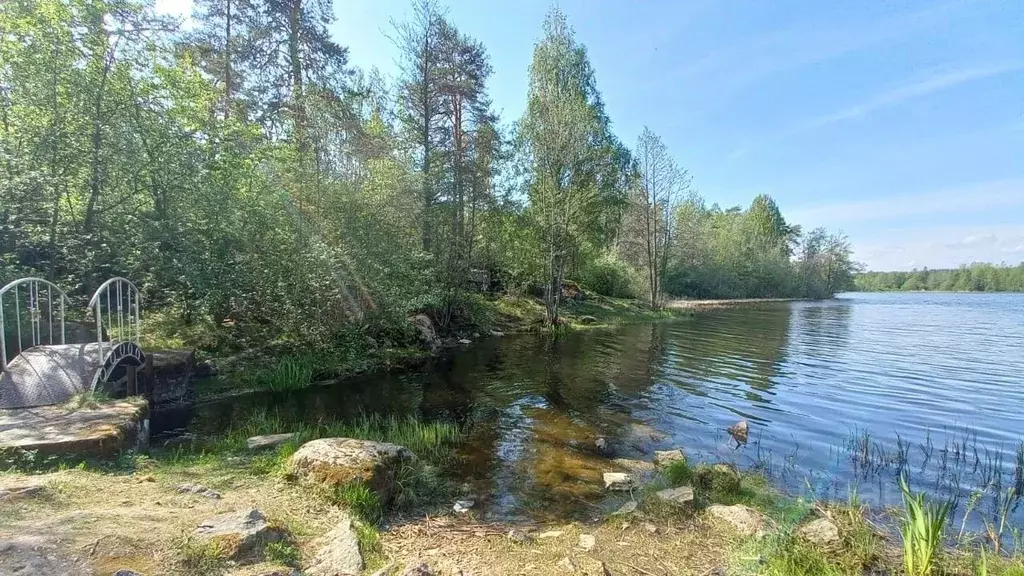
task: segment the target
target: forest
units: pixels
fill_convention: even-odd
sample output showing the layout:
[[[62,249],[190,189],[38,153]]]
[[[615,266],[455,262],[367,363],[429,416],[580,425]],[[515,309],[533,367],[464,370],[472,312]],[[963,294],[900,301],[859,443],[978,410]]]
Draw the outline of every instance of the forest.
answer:
[[[543,300],[548,324],[559,324],[567,281],[594,293],[641,300],[656,309],[672,298],[827,297],[850,286],[856,268],[844,235],[787,222],[771,197],[759,195],[747,207],[723,207],[701,196],[691,175],[653,129],[645,129],[632,146],[616,136],[585,47],[557,7],[531,33],[538,37],[524,85],[529,102],[520,118],[500,118],[487,91],[492,70],[486,46],[458,27],[435,0],[418,0],[385,31],[402,53],[395,75],[354,67],[343,39],[329,33],[334,14],[330,0],[195,0],[189,26],[157,12],[151,2],[135,0],[7,0],[0,10],[0,282],[31,274],[53,280],[81,299],[111,275],[130,277],[142,287],[146,305],[190,324],[210,324],[244,338],[327,344],[348,340],[398,341],[409,336],[408,315],[427,311],[445,331],[470,324],[501,294],[528,294]],[[487,295],[474,282],[487,277]]]
[[[860,291],[946,291],[969,292],[1024,292],[1024,262],[1016,266],[976,263],[954,269],[925,269],[906,272],[867,272],[856,274],[854,279],[856,289]]]

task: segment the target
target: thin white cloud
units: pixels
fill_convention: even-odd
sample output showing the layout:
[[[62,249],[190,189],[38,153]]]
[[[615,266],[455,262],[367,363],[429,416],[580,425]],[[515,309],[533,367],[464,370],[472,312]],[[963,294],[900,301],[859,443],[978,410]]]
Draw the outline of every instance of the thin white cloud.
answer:
[[[895,195],[862,201],[803,207],[787,211],[787,219],[814,227],[821,225],[838,226],[859,222],[904,219],[908,217],[955,213],[973,213],[1014,206],[1024,206],[1024,177],[980,182],[919,194]]]
[[[765,34],[708,53],[678,68],[668,71],[656,80],[656,84],[687,77],[698,78],[719,88],[730,85],[735,87],[748,84],[773,74],[819,63],[874,46],[902,39],[926,31],[936,25],[948,20],[951,11],[971,3],[970,0],[954,0],[930,6],[924,9],[874,21],[870,23],[845,23],[841,26],[823,26],[819,23],[810,23]]]
[[[918,229],[898,229],[886,230],[874,235],[871,240],[853,242],[854,258],[864,263],[872,270],[907,270],[924,267],[935,268],[948,268],[975,262],[1004,263],[1014,265],[1024,261],[1024,225],[998,225],[985,227],[938,227]]]
[[[993,64],[935,73],[927,77],[910,82],[878,94],[860,103],[835,112],[814,118],[799,126],[790,132],[799,132],[819,128],[842,121],[866,117],[876,111],[895,106],[914,99],[920,98],[970,82],[1001,75],[1024,68],[1024,63],[1016,62]]]

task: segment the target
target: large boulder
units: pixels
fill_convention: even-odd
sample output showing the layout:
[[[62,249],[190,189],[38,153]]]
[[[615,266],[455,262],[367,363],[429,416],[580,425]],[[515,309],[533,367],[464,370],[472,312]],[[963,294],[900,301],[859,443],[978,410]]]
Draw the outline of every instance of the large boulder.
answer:
[[[376,492],[384,503],[389,501],[394,491],[396,474],[402,463],[416,459],[411,451],[404,447],[393,444],[346,438],[324,438],[304,443],[289,460],[289,470],[298,476],[310,481],[336,486],[359,482],[364,484]]]
[[[242,512],[232,512],[209,518],[198,525],[195,531],[196,538],[206,541],[216,542],[225,558],[240,563],[260,560],[267,544],[284,539],[283,531],[268,524],[265,516],[257,508]]]
[[[360,550],[358,538],[353,528],[351,518],[344,518],[337,526],[322,537],[317,542],[318,550],[312,558],[303,573],[307,576],[335,576],[339,574],[361,574],[365,566]]]
[[[441,340],[438,335],[432,320],[428,315],[422,313],[408,318],[416,329],[421,342],[432,350],[437,350],[441,345]]]
[[[744,536],[755,536],[763,533],[765,523],[765,519],[764,515],[754,509],[747,506],[738,504],[730,506],[720,505],[713,505],[708,508],[709,515],[722,521],[729,525],[740,534]]]
[[[840,541],[840,536],[838,528],[833,522],[826,518],[819,518],[799,527],[796,531],[796,536],[816,546],[823,548],[831,548],[837,546]]]

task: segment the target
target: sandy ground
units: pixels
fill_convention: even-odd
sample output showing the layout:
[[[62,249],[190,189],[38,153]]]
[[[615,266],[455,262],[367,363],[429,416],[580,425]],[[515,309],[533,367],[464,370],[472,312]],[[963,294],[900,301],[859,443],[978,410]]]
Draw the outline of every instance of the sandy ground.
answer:
[[[30,495],[0,500],[0,575],[19,574],[18,568],[31,568],[30,573],[55,573],[108,576],[120,569],[132,569],[146,575],[190,574],[182,569],[180,545],[201,521],[217,514],[256,507],[266,514],[270,522],[286,527],[304,556],[312,555],[311,542],[341,520],[345,512],[301,486],[273,476],[251,477],[221,465],[211,469],[186,469],[127,475],[75,470],[29,476],[14,474],[0,475],[0,490],[26,486],[41,486]],[[408,518],[380,531],[380,548],[371,555],[371,569],[425,562],[439,575],[566,574],[570,563],[576,574],[705,575],[726,564],[732,537],[728,530],[703,519],[662,519],[653,522],[619,518],[592,525],[575,524],[519,525],[476,523],[470,515]],[[178,484],[199,481],[223,494],[221,500],[176,492]],[[265,574],[284,566],[267,563],[251,566],[225,567],[226,574],[246,576]],[[507,537],[510,529],[531,535],[523,544]],[[588,550],[580,547],[580,535],[594,536],[594,546]]]

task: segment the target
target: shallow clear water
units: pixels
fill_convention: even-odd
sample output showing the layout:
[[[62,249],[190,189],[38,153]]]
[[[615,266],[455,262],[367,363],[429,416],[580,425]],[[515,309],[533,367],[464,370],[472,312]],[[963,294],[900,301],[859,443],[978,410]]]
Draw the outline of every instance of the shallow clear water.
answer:
[[[194,428],[221,428],[256,408],[271,406],[292,419],[308,421],[350,417],[362,411],[413,414],[426,419],[451,419],[467,425],[470,433],[460,477],[480,494],[487,514],[496,517],[536,516],[579,517],[616,504],[602,499],[601,473],[611,467],[593,446],[596,438],[605,437],[622,457],[639,458],[655,449],[681,446],[689,455],[763,469],[791,490],[844,499],[853,486],[867,502],[898,503],[895,476],[906,471],[915,487],[965,500],[972,490],[988,488],[982,507],[994,508],[996,494],[1021,481],[1016,451],[1024,436],[1024,294],[863,294],[857,293],[822,302],[775,303],[726,309],[668,322],[578,333],[556,338],[528,335],[483,340],[417,372],[373,376],[290,394],[261,395],[199,407]],[[741,418],[750,421],[749,443],[739,446],[725,430]]]

